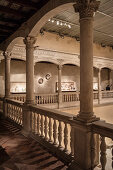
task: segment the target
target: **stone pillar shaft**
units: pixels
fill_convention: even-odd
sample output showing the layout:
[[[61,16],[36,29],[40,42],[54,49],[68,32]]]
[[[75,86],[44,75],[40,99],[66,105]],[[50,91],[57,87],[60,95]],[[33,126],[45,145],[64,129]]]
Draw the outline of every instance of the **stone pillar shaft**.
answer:
[[[10,97],[10,63],[11,57],[10,59],[11,53],[7,52],[4,52],[5,62],[5,98],[6,98]]]
[[[59,65],[58,68],[58,108],[62,107],[61,106],[62,100],[62,95],[61,84],[62,70],[62,65]]]
[[[98,104],[100,104],[101,100],[101,69],[99,69],[98,72]]]
[[[34,103],[34,53],[33,55],[34,51],[34,47],[35,39],[32,37],[27,37],[24,39],[24,43],[26,44],[26,103]]]
[[[80,20],[80,116],[82,116],[87,119],[91,117],[93,114],[93,22],[92,18],[85,18]]]
[[[93,17],[94,13],[98,8],[100,2],[99,2],[95,0],[89,1],[80,0],[76,0],[75,8],[75,12],[79,12],[80,20],[80,111],[78,117],[81,121],[89,122],[90,121],[93,119],[94,119],[93,112]]]

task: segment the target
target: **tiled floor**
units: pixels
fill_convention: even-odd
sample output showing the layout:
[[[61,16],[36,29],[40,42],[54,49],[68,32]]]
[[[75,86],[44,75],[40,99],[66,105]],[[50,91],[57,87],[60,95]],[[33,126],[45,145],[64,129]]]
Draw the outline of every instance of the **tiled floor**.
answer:
[[[6,121],[4,121],[0,123],[0,144],[2,147],[0,150],[0,170],[61,170],[59,169],[64,170],[68,167],[66,165],[57,158],[55,157],[44,148],[32,139],[28,139],[23,136],[20,134],[20,130],[8,122]],[[3,162],[5,163],[1,163],[1,162]],[[4,147],[4,151],[3,149]]]

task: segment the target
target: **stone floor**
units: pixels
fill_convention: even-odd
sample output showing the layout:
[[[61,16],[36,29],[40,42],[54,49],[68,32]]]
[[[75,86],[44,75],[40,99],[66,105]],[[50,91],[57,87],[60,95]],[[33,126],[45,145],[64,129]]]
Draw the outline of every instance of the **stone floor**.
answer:
[[[54,156],[32,139],[25,138],[24,136],[20,134],[20,129],[17,128],[7,121],[2,121],[0,124],[0,146],[3,146],[1,147],[0,148],[0,170],[66,170],[67,166],[61,161],[56,157]]]

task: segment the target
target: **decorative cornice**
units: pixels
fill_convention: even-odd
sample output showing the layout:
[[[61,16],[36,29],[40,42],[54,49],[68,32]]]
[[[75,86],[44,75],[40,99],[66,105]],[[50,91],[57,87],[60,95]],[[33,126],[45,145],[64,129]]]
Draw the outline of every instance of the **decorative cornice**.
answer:
[[[34,51],[34,62],[46,61],[51,62],[57,65],[72,64],[79,66],[80,66],[80,61],[79,54],[74,54],[62,52],[55,51],[43,49],[38,49]],[[113,59],[106,58],[102,57],[94,56],[93,59],[93,63],[94,67],[98,68],[102,68],[107,67],[113,70]],[[24,60],[25,62],[26,58],[26,53],[25,46],[18,46],[20,45],[16,46],[18,45],[14,46],[12,53],[12,57],[18,59]],[[11,54],[9,52],[4,53],[7,54],[9,53],[10,58],[11,58]],[[2,54],[0,57],[0,59],[3,59],[4,58]]]
[[[79,12],[80,18],[80,19],[87,18],[93,18],[94,12],[96,12],[98,10],[100,3],[100,1],[94,0],[76,0],[76,4],[74,6],[75,12]]]

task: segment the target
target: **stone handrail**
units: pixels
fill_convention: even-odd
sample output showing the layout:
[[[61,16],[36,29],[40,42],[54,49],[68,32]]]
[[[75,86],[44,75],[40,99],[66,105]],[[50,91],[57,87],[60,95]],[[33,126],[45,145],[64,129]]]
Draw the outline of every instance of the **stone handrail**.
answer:
[[[74,154],[74,131],[72,125],[73,121],[72,120],[74,115],[73,115],[55,110],[51,109],[49,109],[37,106],[30,105],[29,107],[31,114],[31,130],[34,135],[42,138],[42,139],[41,143],[44,139],[44,146],[47,142],[47,147],[53,148],[54,151],[57,152],[62,155],[62,154],[67,155],[67,152],[70,160]]]
[[[108,159],[106,151],[107,147],[107,146],[106,142],[108,142],[104,139],[109,138],[112,140],[113,140],[113,124],[106,123],[105,121],[98,121],[92,124],[92,132],[91,147],[91,154],[92,152],[91,156],[92,168],[94,163],[95,157],[95,134],[98,134],[100,137],[100,161],[102,169],[105,170],[105,169],[107,170],[106,168],[106,164]],[[112,170],[113,166],[113,159],[112,161],[113,155],[113,142],[112,145],[112,151],[111,149],[112,153],[111,155],[112,155],[111,161],[112,159],[111,168]],[[109,166],[110,168],[110,165]]]

